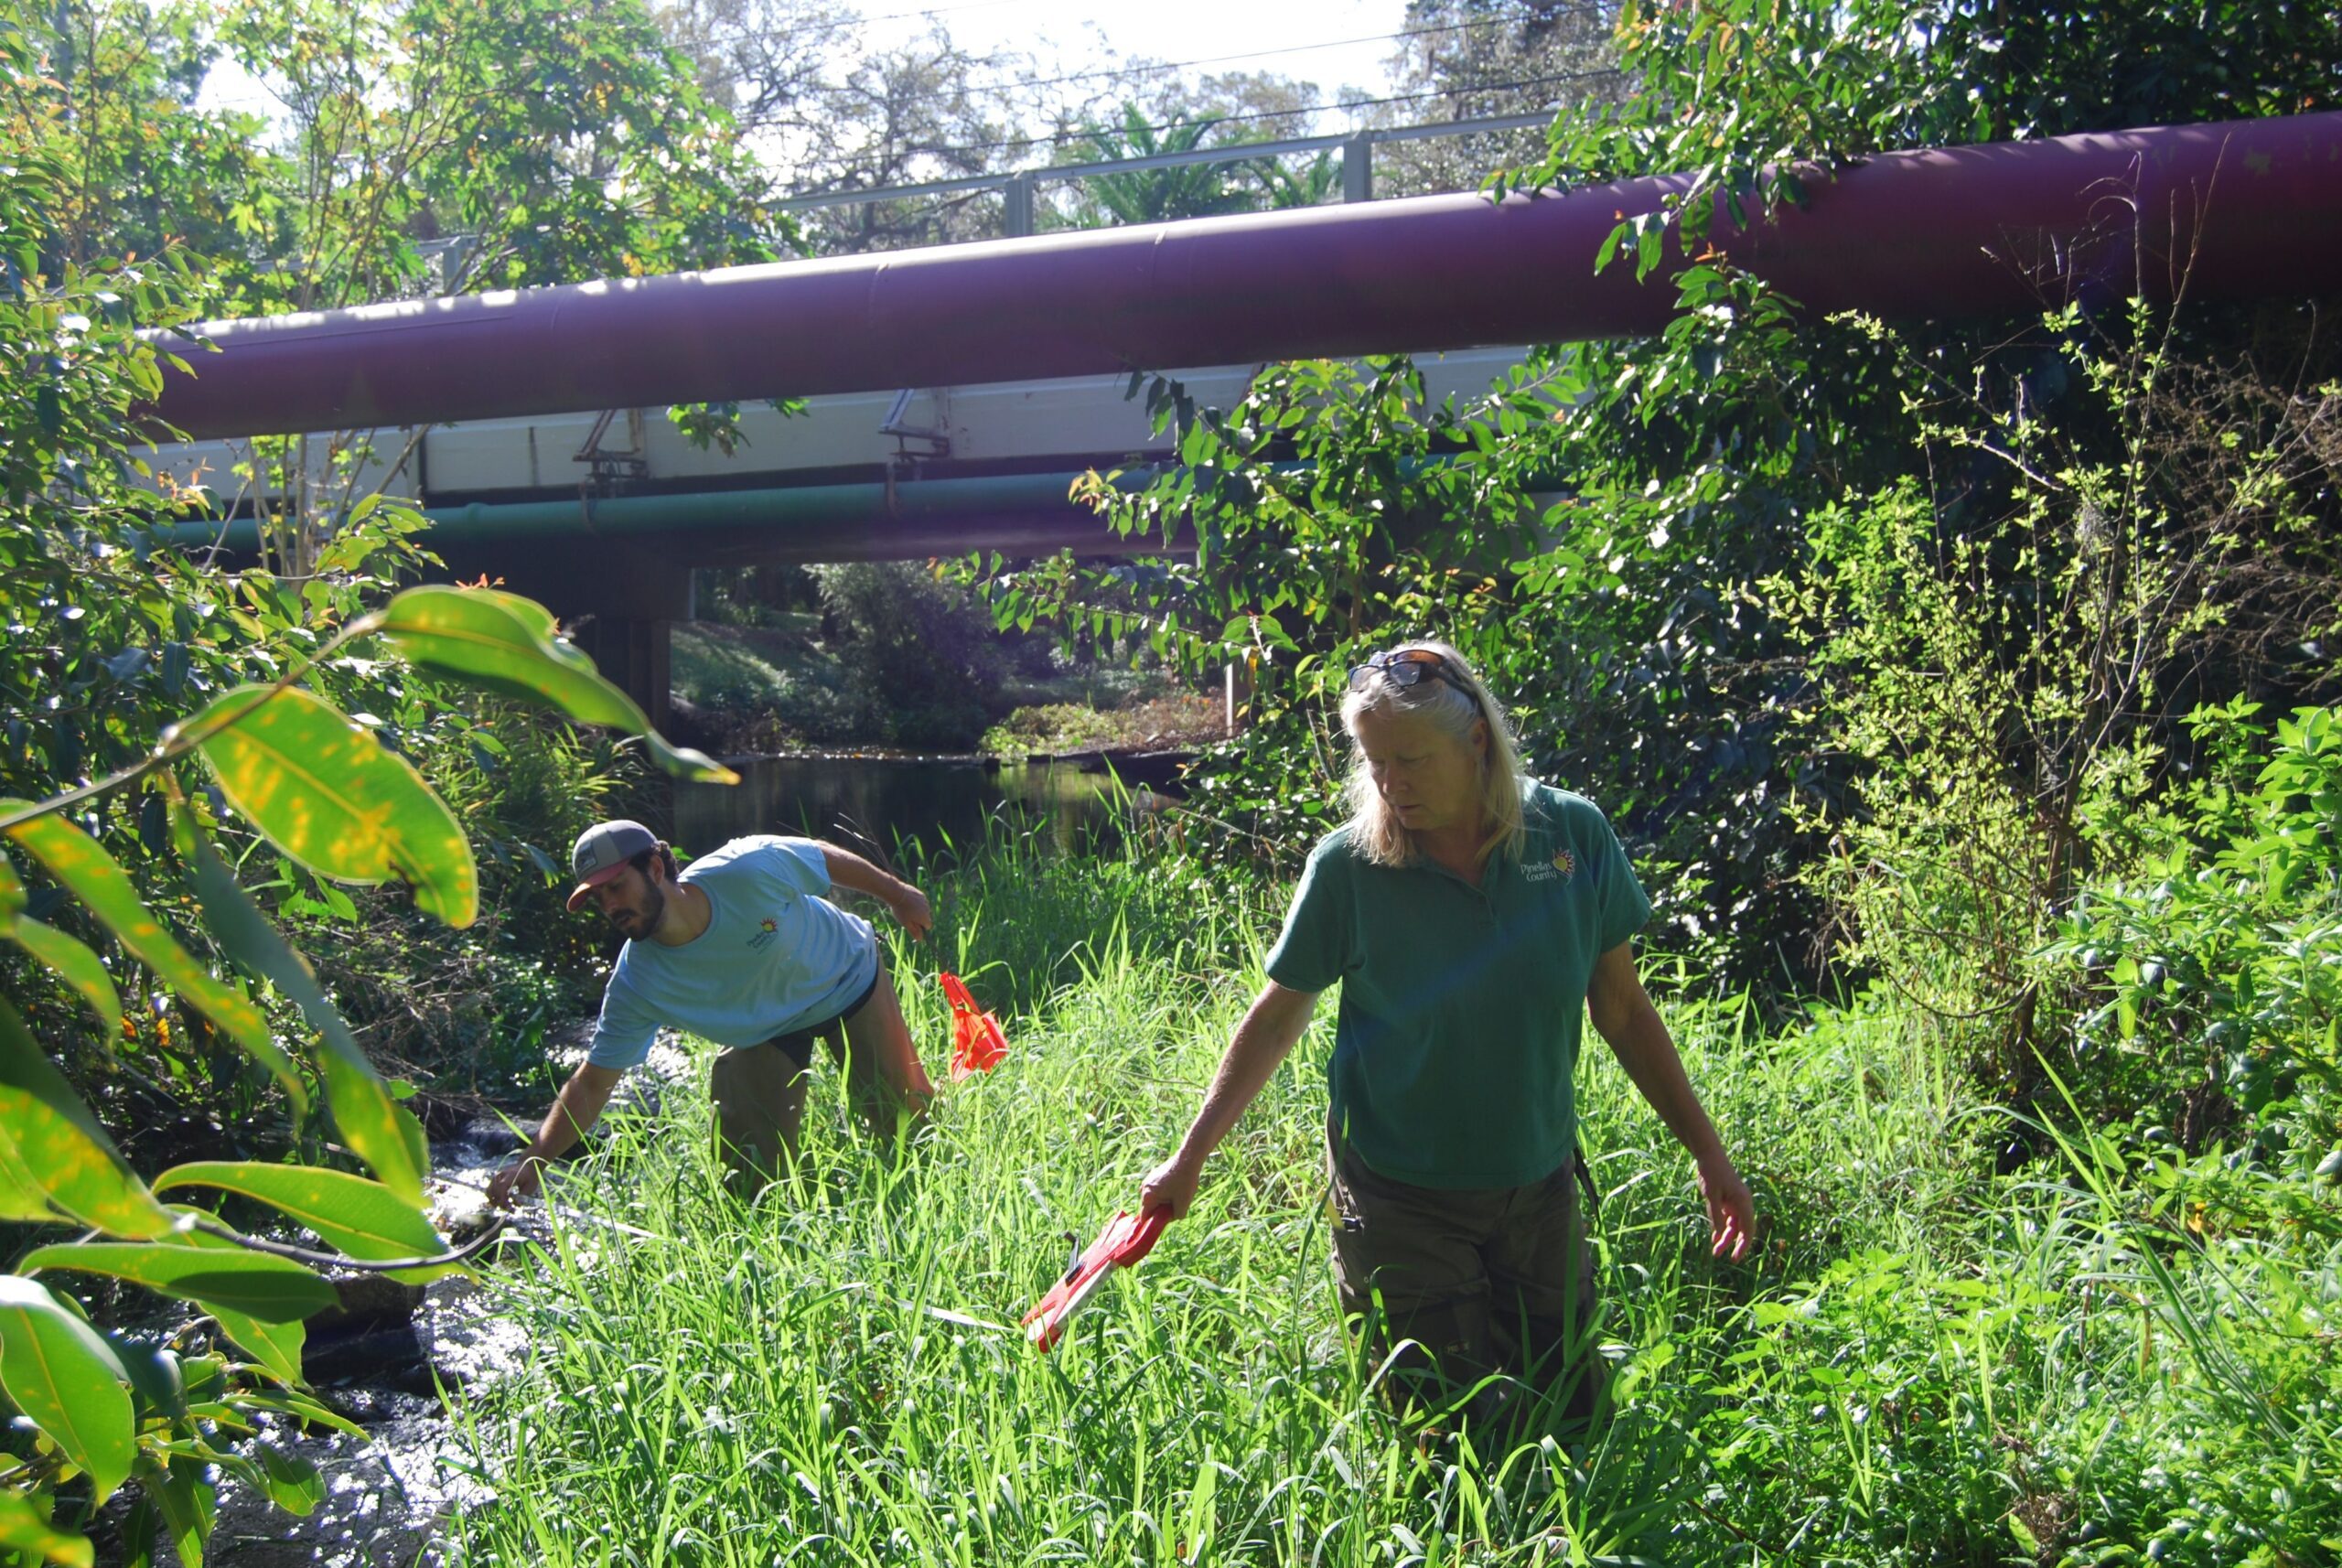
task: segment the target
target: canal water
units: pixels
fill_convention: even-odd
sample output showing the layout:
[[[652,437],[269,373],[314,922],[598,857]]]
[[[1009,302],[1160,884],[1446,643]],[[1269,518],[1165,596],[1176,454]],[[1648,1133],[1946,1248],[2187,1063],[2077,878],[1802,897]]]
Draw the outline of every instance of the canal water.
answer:
[[[1169,789],[1187,754],[1165,752],[1007,759],[976,757],[912,757],[843,754],[791,755],[726,759],[742,777],[736,787],[680,781],[672,786],[664,829],[671,841],[691,854],[702,854],[738,835],[763,832],[804,834],[862,848],[873,843],[891,856],[899,843],[916,840],[931,854],[967,850],[997,830],[1038,836],[1060,851],[1087,848]]]

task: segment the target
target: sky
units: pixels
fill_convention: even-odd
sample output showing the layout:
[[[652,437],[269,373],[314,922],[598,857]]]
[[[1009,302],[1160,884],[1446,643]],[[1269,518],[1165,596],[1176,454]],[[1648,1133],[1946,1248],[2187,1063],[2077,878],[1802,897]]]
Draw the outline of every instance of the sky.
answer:
[[[863,8],[876,38],[903,38],[939,23],[972,49],[1009,49],[1033,54],[1048,75],[1066,75],[1104,66],[1109,57],[1198,64],[1189,76],[1259,71],[1316,82],[1325,102],[1346,85],[1375,94],[1387,91],[1385,62],[1394,47],[1391,37],[1404,26],[1405,0],[938,0],[929,7],[910,0],[865,0]]]
[[[1133,59],[1198,64],[1188,76],[1261,71],[1317,83],[1324,102],[1346,86],[1374,95],[1388,91],[1384,62],[1394,47],[1390,36],[1404,27],[1405,0],[859,0],[871,43],[899,42],[940,24],[973,51],[1011,50],[1033,56],[1039,72],[1051,77],[1113,68]],[[274,102],[259,84],[231,67],[216,69],[199,100],[205,107],[233,106],[270,114]]]

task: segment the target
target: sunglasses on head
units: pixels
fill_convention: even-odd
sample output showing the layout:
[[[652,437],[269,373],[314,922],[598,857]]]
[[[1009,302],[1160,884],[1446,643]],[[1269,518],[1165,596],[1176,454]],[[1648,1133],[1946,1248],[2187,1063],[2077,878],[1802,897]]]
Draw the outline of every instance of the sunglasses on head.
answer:
[[[1446,657],[1428,649],[1405,649],[1375,653],[1363,664],[1350,669],[1348,685],[1352,692],[1364,691],[1374,674],[1380,673],[1394,686],[1409,690],[1427,679],[1441,682],[1469,696],[1473,693],[1462,672]]]

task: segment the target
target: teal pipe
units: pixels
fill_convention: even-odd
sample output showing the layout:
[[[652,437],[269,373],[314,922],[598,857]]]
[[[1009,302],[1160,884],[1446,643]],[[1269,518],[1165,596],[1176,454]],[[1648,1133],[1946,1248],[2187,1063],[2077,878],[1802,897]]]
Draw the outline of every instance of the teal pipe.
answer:
[[[1088,471],[1026,475],[919,479],[894,484],[865,483],[596,498],[589,503],[576,498],[424,509],[434,543],[449,546],[538,542],[570,542],[587,536],[640,537],[717,530],[784,531],[845,524],[946,522],[961,518],[1088,517],[1088,509],[1069,499],[1069,490]],[[213,545],[246,554],[259,550],[258,524],[250,519],[173,524],[164,534],[183,547]],[[1172,470],[1161,465],[1142,465],[1120,471],[1112,479],[1117,490],[1135,494]],[[1402,459],[1403,471],[1469,460],[1460,456]],[[1271,464],[1280,473],[1306,472],[1307,463]],[[1558,489],[1558,481],[1531,479],[1531,489]]]
[[[1068,497],[1080,472],[904,481],[898,484],[863,483],[594,499],[590,503],[574,499],[424,509],[435,542],[452,545],[540,541],[570,542],[589,534],[639,537],[677,532],[726,529],[784,530],[834,523],[938,521],[964,517],[1085,511]],[[252,519],[234,519],[223,526],[217,521],[177,523],[164,532],[178,545],[200,547],[219,542],[229,550],[249,553],[259,549],[258,524]],[[1156,477],[1157,469],[1147,467],[1123,471],[1113,482],[1125,492],[1142,489]]]

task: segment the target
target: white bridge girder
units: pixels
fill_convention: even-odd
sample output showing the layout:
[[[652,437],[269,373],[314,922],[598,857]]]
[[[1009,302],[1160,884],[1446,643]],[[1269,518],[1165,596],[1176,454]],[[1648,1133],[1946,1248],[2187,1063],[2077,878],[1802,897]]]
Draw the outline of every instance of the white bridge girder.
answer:
[[[582,456],[591,445],[621,489],[639,482],[668,490],[834,479],[842,473],[899,469],[907,456],[920,475],[941,478],[956,471],[1047,471],[1168,458],[1172,442],[1153,433],[1144,400],[1125,397],[1129,378],[1115,375],[825,396],[805,399],[803,413],[786,416],[768,403],[744,405],[736,416],[742,438],[732,454],[694,446],[660,408],[482,421],[429,427],[420,435],[399,429],[303,438],[305,467],[316,484],[337,473],[337,455],[371,437],[372,453],[354,478],[343,470],[332,483],[354,497],[381,492],[428,505],[443,498],[486,499],[575,492],[597,467]],[[150,458],[162,484],[205,488],[224,506],[252,493],[238,476],[250,458],[249,441],[215,440],[158,447]],[[1526,351],[1497,348],[1420,358],[1429,402],[1478,396]],[[1166,372],[1200,405],[1229,407],[1242,396],[1257,366],[1223,366]],[[263,493],[279,499],[284,486],[272,485]]]

